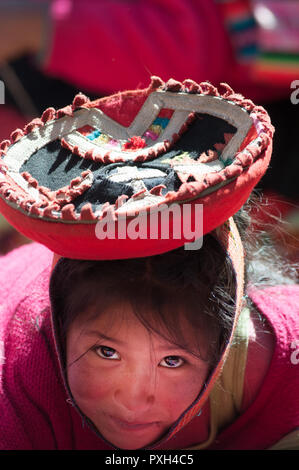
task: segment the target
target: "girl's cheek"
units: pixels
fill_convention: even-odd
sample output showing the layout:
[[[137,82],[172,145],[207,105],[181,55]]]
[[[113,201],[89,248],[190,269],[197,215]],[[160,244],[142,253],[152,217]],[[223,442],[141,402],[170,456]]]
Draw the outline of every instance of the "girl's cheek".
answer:
[[[169,409],[175,410],[175,412],[180,414],[182,412],[196,399],[200,392],[206,379],[206,375],[205,371],[198,373],[192,370],[186,373],[182,373],[176,377],[167,376],[163,378],[163,382],[161,382],[160,392],[160,398],[163,398],[164,404],[168,406]]]
[[[83,400],[98,401],[104,398],[112,387],[111,380],[109,380],[109,376],[102,371],[98,368],[90,367],[86,364],[82,366],[82,364],[74,365],[69,369],[68,374],[68,380],[69,386],[76,401]]]

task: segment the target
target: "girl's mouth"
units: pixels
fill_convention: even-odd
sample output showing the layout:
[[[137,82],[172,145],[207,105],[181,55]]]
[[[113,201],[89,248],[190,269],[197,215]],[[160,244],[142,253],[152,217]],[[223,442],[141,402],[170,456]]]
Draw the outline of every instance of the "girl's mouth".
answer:
[[[126,421],[114,416],[110,415],[108,415],[110,419],[117,428],[129,431],[144,431],[150,429],[159,424],[160,423],[156,421],[150,422],[140,422],[134,421],[130,422]]]

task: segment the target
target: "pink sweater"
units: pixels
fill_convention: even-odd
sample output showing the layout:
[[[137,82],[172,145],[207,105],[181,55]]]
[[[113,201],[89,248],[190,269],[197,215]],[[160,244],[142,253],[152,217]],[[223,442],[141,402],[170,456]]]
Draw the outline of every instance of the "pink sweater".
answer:
[[[0,315],[0,449],[7,450],[17,449],[108,450],[112,448],[97,435],[80,416],[77,410],[71,403],[64,385],[53,338],[48,287],[52,254],[44,247],[35,243],[17,249],[0,260],[0,296],[1,300]],[[299,426],[299,353],[295,341],[299,341],[299,286],[280,286],[255,293],[252,297],[259,309],[270,321],[276,336],[276,347],[270,368],[259,393],[256,399],[246,412],[220,434],[211,449],[265,449]],[[183,430],[178,433],[175,446],[180,449],[180,442],[184,441]]]

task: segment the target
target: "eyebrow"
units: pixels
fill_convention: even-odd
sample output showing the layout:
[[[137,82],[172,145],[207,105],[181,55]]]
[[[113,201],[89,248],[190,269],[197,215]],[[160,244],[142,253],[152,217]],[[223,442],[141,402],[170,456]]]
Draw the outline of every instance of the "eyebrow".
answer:
[[[119,339],[114,338],[104,334],[97,330],[87,330],[85,333],[86,335],[91,336],[95,336],[99,338],[104,340],[113,342],[120,345],[125,345],[125,342]]]
[[[125,341],[115,338],[109,336],[104,334],[97,330],[88,330],[84,333],[90,336],[96,336],[100,339],[101,339],[114,342],[121,345],[125,345],[126,343]],[[170,350],[183,350],[185,349],[174,343],[169,342],[165,339],[165,343],[160,345],[156,348],[159,352],[165,349]]]
[[[182,353],[186,354],[190,356],[195,356],[189,350],[181,346],[171,343],[166,342],[165,345],[161,345],[156,347],[157,352],[159,353],[163,351],[165,351],[170,352],[175,351],[179,354],[176,355],[181,355]]]

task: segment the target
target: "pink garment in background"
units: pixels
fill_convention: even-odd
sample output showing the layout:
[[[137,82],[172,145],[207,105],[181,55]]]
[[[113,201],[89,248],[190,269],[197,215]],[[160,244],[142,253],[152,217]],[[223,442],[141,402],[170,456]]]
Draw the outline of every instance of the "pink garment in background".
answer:
[[[100,2],[92,0],[76,0],[72,1],[56,0],[52,5],[52,26],[53,30],[52,45],[46,70],[80,85],[97,91],[101,89],[110,92],[147,86],[151,75],[158,75],[165,80],[171,77],[180,80],[191,78],[196,81],[198,76],[214,82],[221,76],[228,62],[230,52],[227,38],[214,2],[204,0],[199,1],[193,0],[125,1],[105,0]]]
[[[259,393],[250,407],[233,423],[217,436],[216,442],[209,449],[223,449],[227,450],[242,449],[266,449],[278,441],[291,431],[299,428],[299,298],[299,285],[285,286],[269,287],[263,292],[262,290],[250,291],[249,295],[263,315],[268,319],[276,337],[276,345],[270,366]]]
[[[17,249],[0,259],[0,414],[1,418],[0,435],[0,449],[6,450],[23,449],[65,449],[108,450],[112,448],[91,430],[71,402],[64,385],[55,346],[52,329],[48,288],[53,253],[41,245],[33,243]],[[269,321],[275,333],[277,341],[271,365],[257,398],[248,409],[233,423],[220,433],[211,449],[265,449],[299,426],[299,365],[296,361],[296,351],[293,346],[299,338],[299,285],[268,288],[264,291],[256,291],[251,293],[253,300]],[[169,449],[181,449],[193,444],[196,431],[194,419],[169,442]]]
[[[229,37],[219,7],[214,0],[101,0],[53,0],[50,12],[48,42],[42,62],[43,70],[48,74],[65,80],[80,88],[98,94],[110,94],[122,90],[148,87],[151,75],[156,75],[167,81],[170,77],[180,81],[189,78],[197,82],[209,80],[215,87],[221,82],[226,82],[237,91],[254,100],[264,100],[286,95],[290,91],[254,83],[250,78],[249,66],[237,64]]]

